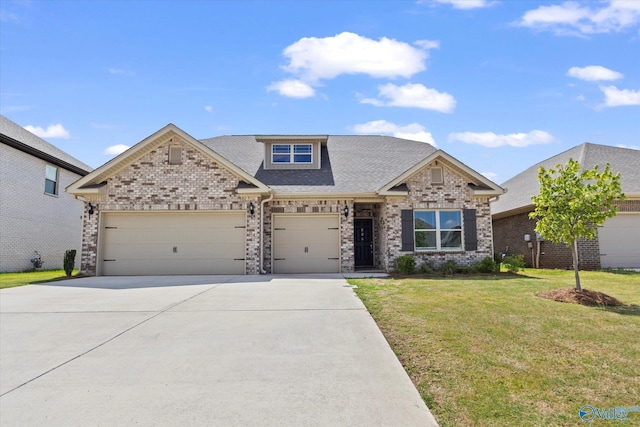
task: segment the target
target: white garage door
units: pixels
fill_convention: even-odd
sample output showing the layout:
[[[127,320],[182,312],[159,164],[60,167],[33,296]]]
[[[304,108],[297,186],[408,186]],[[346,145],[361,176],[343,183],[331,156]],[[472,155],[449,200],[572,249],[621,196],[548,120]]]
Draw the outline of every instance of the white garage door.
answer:
[[[245,212],[201,213],[106,212],[101,222],[101,275],[174,275],[217,274],[245,274],[245,244],[246,216]]]
[[[619,213],[616,217],[607,219],[602,227],[598,229],[598,237],[600,248],[601,264],[602,268],[640,268],[640,214],[629,214]]]
[[[339,215],[273,215],[273,273],[334,273],[340,271],[340,244]]]

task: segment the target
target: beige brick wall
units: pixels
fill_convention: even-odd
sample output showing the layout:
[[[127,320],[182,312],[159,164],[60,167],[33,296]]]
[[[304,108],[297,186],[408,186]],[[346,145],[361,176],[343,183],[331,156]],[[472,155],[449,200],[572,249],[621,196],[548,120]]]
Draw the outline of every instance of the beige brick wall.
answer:
[[[96,274],[98,241],[99,212],[110,211],[217,211],[240,210],[247,213],[249,205],[252,201],[256,209],[253,216],[247,214],[246,274],[259,274],[259,213],[260,205],[258,196],[241,196],[236,191],[239,179],[236,175],[192,146],[181,141],[177,136],[169,134],[157,142],[152,150],[108,179],[105,196],[89,198],[95,207],[95,214],[90,217],[85,214],[84,223],[82,271],[87,274]],[[168,148],[177,145],[182,146],[182,164],[174,165],[168,163]]]
[[[72,249],[77,250],[76,265],[80,265],[82,214],[83,204],[71,195],[64,192],[64,188],[81,177],[58,166],[58,194],[54,196],[45,194],[45,167],[47,162],[1,143],[0,145],[0,272],[21,271],[33,269],[33,265],[30,261],[36,251],[40,254],[44,263],[42,269],[62,269],[65,250]]]
[[[438,160],[438,167],[443,167],[444,179],[444,184],[431,184],[431,177],[430,164],[410,178],[407,182],[409,193],[408,197],[389,197],[381,215],[382,228],[388,230],[383,238],[382,247],[386,254],[386,262],[385,269],[392,271],[395,267],[395,260],[402,255],[411,255],[417,258],[417,266],[428,261],[437,266],[448,260],[454,260],[457,264],[469,265],[481,260],[487,256],[493,256],[492,235],[492,226],[488,198],[472,197],[471,192],[467,185],[470,180],[454,167]],[[435,252],[411,251],[412,252],[401,251],[401,212],[405,209],[476,209],[476,222],[478,242],[477,251]]]

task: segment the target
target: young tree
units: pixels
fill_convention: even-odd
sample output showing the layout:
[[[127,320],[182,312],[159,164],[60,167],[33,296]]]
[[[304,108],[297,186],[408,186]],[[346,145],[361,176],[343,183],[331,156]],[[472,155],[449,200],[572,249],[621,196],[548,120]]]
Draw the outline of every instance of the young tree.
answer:
[[[624,199],[624,195],[621,190],[620,174],[612,174],[608,162],[603,172],[598,172],[598,165],[592,169],[582,170],[579,162],[571,159],[564,165],[558,165],[554,168],[548,169],[540,167],[538,173],[538,180],[540,184],[540,194],[531,198],[536,208],[528,217],[538,219],[535,230],[547,240],[557,243],[564,243],[571,248],[577,291],[581,290],[578,266],[579,264],[577,243],[579,238],[593,239],[597,234],[597,227],[602,225],[606,219],[616,215],[618,206],[614,205],[614,201]]]

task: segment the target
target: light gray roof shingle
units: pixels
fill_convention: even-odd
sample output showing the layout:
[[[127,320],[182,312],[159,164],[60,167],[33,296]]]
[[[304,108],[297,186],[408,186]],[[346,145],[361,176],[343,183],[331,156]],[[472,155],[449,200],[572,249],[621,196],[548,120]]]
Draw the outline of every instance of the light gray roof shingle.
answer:
[[[276,191],[282,193],[373,193],[436,151],[434,147],[425,143],[386,136],[356,135],[352,136],[328,136],[327,142],[321,153],[322,168],[318,170],[265,170],[263,166],[264,154],[264,144],[256,141],[255,136],[222,136],[201,140],[202,143]]]
[[[564,164],[570,159],[578,161],[584,169],[591,169],[595,166],[599,165],[599,170],[603,170],[606,164],[609,163],[613,172],[620,172],[621,176],[622,189],[623,193],[640,193],[640,150],[631,149],[588,143],[584,143],[534,165],[500,185],[507,189],[507,193],[491,204],[492,215],[501,215],[511,211],[515,211],[532,205],[531,197],[538,194],[540,188],[537,177],[539,167],[552,168],[559,164]]]
[[[37,136],[5,117],[0,115],[0,134],[4,135],[33,149],[83,170],[87,172],[92,171],[91,167]]]

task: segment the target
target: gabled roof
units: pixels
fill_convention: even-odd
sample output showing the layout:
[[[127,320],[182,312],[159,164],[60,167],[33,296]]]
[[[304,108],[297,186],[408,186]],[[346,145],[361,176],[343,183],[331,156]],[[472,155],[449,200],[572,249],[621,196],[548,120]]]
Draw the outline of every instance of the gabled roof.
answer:
[[[538,194],[540,188],[537,177],[539,167],[542,166],[548,169],[560,164],[564,165],[569,159],[577,160],[584,169],[591,169],[598,164],[602,171],[607,163],[610,163],[612,172],[621,172],[622,191],[629,197],[640,197],[640,150],[629,149],[589,143],[584,143],[534,165],[503,183],[502,186],[509,192],[491,204],[491,211],[494,218],[499,218],[514,214],[529,211],[534,207],[530,197]]]
[[[65,169],[83,176],[90,172],[92,168],[84,163],[37,136],[5,117],[0,115],[0,141],[10,146],[19,150]]]
[[[265,193],[269,191],[266,186],[233,163],[189,135],[173,124],[169,124],[95,170],[66,188],[67,192],[77,195],[83,195],[100,194],[107,178],[115,174],[152,150],[158,145],[166,142],[176,137],[182,141],[191,145],[204,154],[208,156],[228,169],[239,177],[241,184],[238,188],[239,193]]]
[[[423,159],[438,151],[434,147],[426,143],[386,136],[360,135],[344,136],[322,135],[326,140],[322,147],[321,156],[322,165],[320,170],[265,170],[263,163],[265,151],[263,144],[256,139],[265,140],[264,136],[223,136],[202,140],[203,143],[270,187],[277,193],[302,196],[307,195],[320,195],[330,193],[344,195],[364,195],[377,196],[379,191],[387,184],[413,167]],[[308,138],[309,136],[286,135],[291,140]],[[281,135],[273,138],[282,139]]]
[[[410,177],[424,167],[435,161],[439,160],[457,170],[463,175],[467,176],[470,181],[468,185],[474,195],[481,196],[499,196],[504,194],[505,190],[487,178],[470,168],[447,153],[441,150],[437,150],[400,175],[395,178],[380,189],[379,194],[386,195],[403,195],[408,193],[408,188],[402,189],[404,182]]]

